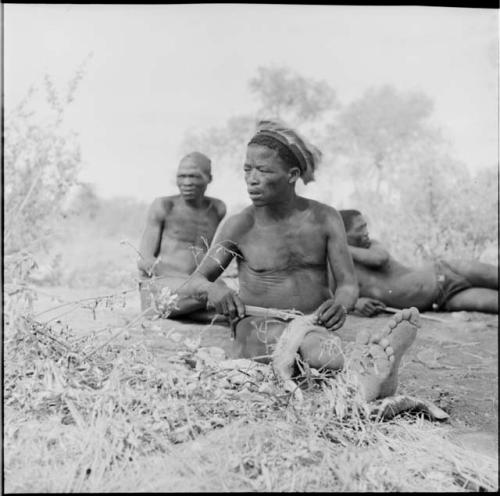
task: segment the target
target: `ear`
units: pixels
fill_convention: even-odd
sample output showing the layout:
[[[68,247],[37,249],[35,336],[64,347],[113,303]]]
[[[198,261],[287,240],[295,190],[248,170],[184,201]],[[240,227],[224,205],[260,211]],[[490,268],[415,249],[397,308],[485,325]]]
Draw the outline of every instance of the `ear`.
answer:
[[[289,183],[293,183],[297,182],[301,175],[301,172],[299,168],[297,167],[291,167],[289,171]]]

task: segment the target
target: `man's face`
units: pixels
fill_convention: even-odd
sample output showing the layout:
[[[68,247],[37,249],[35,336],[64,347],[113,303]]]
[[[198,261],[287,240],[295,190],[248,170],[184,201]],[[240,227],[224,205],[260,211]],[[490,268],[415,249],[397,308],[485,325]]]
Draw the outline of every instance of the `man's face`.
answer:
[[[365,248],[369,248],[371,244],[367,228],[367,223],[362,215],[358,215],[353,218],[351,222],[351,226],[347,233],[347,238],[348,244],[352,246]]]
[[[183,198],[186,200],[195,200],[203,197],[210,179],[205,170],[192,158],[188,158],[181,161],[177,173],[177,185]]]
[[[280,158],[277,151],[261,145],[256,145],[252,144],[247,147],[247,152],[244,166],[245,180],[250,198],[254,205],[259,206],[280,202],[288,194],[290,187],[290,172],[289,168]]]

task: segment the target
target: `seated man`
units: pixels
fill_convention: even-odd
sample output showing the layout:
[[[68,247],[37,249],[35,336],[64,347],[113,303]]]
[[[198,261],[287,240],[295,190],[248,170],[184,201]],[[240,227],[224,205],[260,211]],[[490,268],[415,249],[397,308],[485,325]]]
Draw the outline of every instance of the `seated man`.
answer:
[[[348,311],[352,309],[358,296],[358,288],[341,218],[336,210],[324,204],[297,195],[294,187],[299,177],[306,183],[311,181],[320,153],[308,144],[294,131],[274,122],[263,121],[248,145],[243,171],[252,205],[228,219],[221,227],[205,257],[180,293],[188,296],[172,315],[181,315],[209,306],[233,320],[236,345],[239,357],[268,361],[272,350],[288,323],[279,318],[248,315],[246,306],[294,310],[314,315],[315,323],[300,344],[299,350],[303,360],[313,367],[337,370],[344,366],[344,357],[352,363],[352,370],[356,370],[367,401],[395,393],[400,358],[416,337],[418,311],[414,309],[398,313],[385,329],[371,335],[363,334],[357,343],[345,347],[333,333],[343,325]],[[239,295],[217,279],[233,258],[238,259]],[[336,294],[332,295],[328,283],[328,264],[337,283]]]
[[[382,311],[385,305],[400,308],[415,306],[420,310],[453,311],[465,310],[498,313],[498,267],[488,264],[472,261],[441,260],[435,263],[430,263],[418,268],[407,267],[394,259],[379,241],[369,239],[366,220],[358,210],[340,210],[345,227],[350,251],[353,259],[359,285],[360,297],[356,304],[356,309],[365,316],[372,316]]]
[[[145,227],[140,244],[140,256],[138,262],[140,277],[141,308],[143,312],[152,305],[151,294],[155,293],[163,287],[177,288],[193,273],[209,246],[220,222],[226,213],[226,206],[221,200],[205,196],[206,187],[212,179],[210,159],[198,152],[192,152],[181,159],[177,172],[177,185],[180,191],[180,195],[155,198],[149,210]]]

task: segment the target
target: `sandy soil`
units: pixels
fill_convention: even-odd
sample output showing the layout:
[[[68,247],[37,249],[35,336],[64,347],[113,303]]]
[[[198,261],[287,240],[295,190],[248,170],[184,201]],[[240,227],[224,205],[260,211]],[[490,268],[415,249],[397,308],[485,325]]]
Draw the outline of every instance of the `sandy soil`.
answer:
[[[437,313],[423,313],[422,325],[414,345],[404,357],[400,371],[400,392],[431,400],[450,414],[449,422],[457,442],[495,457],[498,457],[498,316],[474,312]],[[188,321],[158,320],[143,326],[133,326],[130,342],[144,341],[152,352],[160,359],[174,352],[179,346],[175,339],[179,335],[193,339],[201,337],[201,346],[218,346],[224,349],[228,356],[233,356],[230,329],[224,325],[209,326]],[[114,310],[101,305],[97,308],[95,321],[91,309],[79,308],[62,315],[72,307],[62,308],[40,315],[39,320],[59,319],[71,326],[75,333],[81,334],[108,327],[123,327],[139,314],[139,294],[132,293],[127,296],[125,307],[118,303]],[[72,301],[87,297],[109,294],[110,290],[77,290],[65,288],[43,288],[44,293],[36,303],[36,312],[54,307],[62,301]],[[339,334],[344,340],[354,340],[357,332],[366,327],[375,328],[383,326],[392,316],[384,314],[370,319],[350,315],[346,324]],[[426,319],[425,315],[440,318],[444,322],[438,322]]]

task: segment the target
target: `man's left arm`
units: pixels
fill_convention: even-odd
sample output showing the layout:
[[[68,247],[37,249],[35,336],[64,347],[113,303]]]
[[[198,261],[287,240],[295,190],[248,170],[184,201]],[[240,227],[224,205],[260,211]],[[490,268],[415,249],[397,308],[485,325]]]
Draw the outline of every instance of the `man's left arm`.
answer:
[[[345,231],[342,220],[338,212],[332,209],[327,217],[327,255],[328,259],[336,285],[336,290],[333,299],[325,302],[318,308],[317,313],[319,321],[323,323],[328,330],[337,330],[342,326],[345,320],[347,312],[353,309],[359,295],[359,288],[352,259],[349,253]]]
[[[354,262],[361,264],[373,269],[381,268],[389,261],[389,253],[378,241],[372,240],[369,248],[350,246],[348,248]]]

